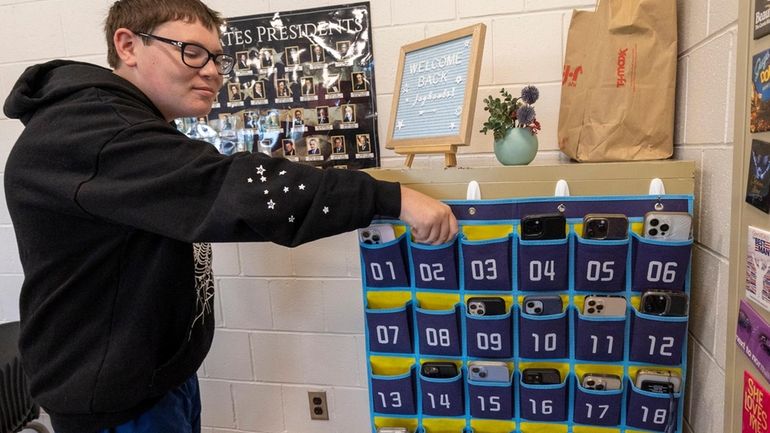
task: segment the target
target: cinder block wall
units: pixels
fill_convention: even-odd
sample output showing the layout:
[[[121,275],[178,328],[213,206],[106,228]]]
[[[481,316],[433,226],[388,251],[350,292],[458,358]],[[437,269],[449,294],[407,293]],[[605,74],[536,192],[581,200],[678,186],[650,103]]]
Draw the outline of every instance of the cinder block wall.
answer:
[[[345,234],[290,250],[268,244],[224,244],[215,246],[218,330],[212,350],[200,372],[203,400],[203,432],[287,432],[291,433],[364,432],[369,429],[359,265],[354,234]],[[720,432],[722,423],[726,313],[721,307],[726,304],[729,206],[733,125],[737,0],[679,0],[680,46],[675,157],[697,161],[697,221],[691,327],[689,396],[699,396],[688,400],[686,431],[701,433]],[[371,2],[381,136],[386,134],[399,47],[404,44],[478,22],[487,24],[487,30],[472,145],[460,150],[459,164],[466,167],[497,164],[491,152],[491,138],[477,132],[485,116],[480,100],[504,87],[515,93],[526,84],[536,84],[542,93],[536,107],[541,125],[539,160],[563,161],[556,144],[561,68],[572,8],[593,8],[596,0],[375,0]],[[112,0],[0,0],[0,40],[5,41],[0,52],[0,102],[5,98],[16,78],[28,65],[54,58],[69,58],[106,65],[101,23]],[[0,206],[0,322],[18,320],[18,295],[23,279],[12,226],[5,206]],[[230,16],[341,4],[334,0],[207,0],[208,5]],[[309,422],[307,390],[327,390],[332,420]],[[9,151],[23,126],[0,115],[0,176]],[[414,167],[442,167],[443,157],[417,157]],[[387,150],[383,151],[383,166],[401,166],[404,159]]]

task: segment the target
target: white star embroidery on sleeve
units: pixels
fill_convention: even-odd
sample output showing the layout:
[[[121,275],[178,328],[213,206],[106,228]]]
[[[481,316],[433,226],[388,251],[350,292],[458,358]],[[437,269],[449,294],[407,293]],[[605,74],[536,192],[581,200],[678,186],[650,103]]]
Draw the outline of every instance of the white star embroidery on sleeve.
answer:
[[[271,201],[267,202],[268,208],[272,210],[273,209],[275,208],[275,202],[273,200],[269,200]]]
[[[266,182],[267,178],[264,176],[263,175],[260,179],[260,180],[262,183]]]
[[[283,192],[285,193],[288,193],[290,189],[288,186],[286,186],[283,188]]]
[[[264,169],[262,165],[260,165],[256,170],[257,172],[260,176],[264,174],[266,170]]]
[[[324,214],[328,214],[330,211],[328,206],[323,207],[323,210],[322,210]]]
[[[304,184],[300,184],[298,188],[301,190],[305,190],[305,186]]]
[[[268,195],[269,193],[269,192],[266,188],[264,191],[264,195]]]
[[[279,175],[284,175],[287,173],[285,172],[287,171],[283,170],[279,172]]]
[[[292,214],[288,219],[289,222],[292,223],[295,221],[295,218]]]
[[[253,181],[253,179],[252,178],[248,178],[247,181],[248,183],[252,183]]]

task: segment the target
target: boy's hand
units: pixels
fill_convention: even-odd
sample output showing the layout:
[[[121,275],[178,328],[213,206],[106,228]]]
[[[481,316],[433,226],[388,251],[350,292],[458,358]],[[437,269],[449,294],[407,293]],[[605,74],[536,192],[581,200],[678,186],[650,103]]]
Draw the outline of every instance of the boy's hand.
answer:
[[[410,226],[416,242],[436,245],[447,242],[454,238],[458,232],[458,223],[448,206],[424,194],[402,186],[401,191],[401,212],[400,219]]]

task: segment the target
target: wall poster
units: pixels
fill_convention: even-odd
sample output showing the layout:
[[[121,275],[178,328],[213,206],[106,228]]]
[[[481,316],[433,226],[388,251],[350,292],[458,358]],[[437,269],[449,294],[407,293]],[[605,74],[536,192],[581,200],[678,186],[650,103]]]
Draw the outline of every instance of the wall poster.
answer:
[[[770,131],[770,50],[765,50],[754,55],[752,61],[752,89],[750,99],[750,133]]]
[[[753,19],[753,27],[754,31],[753,38],[758,39],[770,33],[770,0],[755,0],[755,7]]]
[[[345,5],[229,18],[221,40],[225,52],[236,58],[235,68],[226,78],[219,96],[207,118],[185,119],[181,129],[191,137],[206,139],[226,155],[239,151],[259,152],[317,166],[360,169],[379,166],[379,150],[377,132],[377,116],[369,2]]]

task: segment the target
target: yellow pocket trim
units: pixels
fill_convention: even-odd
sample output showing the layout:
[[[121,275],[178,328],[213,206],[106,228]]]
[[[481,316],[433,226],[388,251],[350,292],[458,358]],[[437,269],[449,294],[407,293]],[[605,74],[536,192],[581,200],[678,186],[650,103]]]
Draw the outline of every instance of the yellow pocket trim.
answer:
[[[631,223],[631,231],[639,235],[643,235],[643,231],[644,223],[642,222],[635,222]]]
[[[488,240],[495,239],[504,238],[513,233],[513,225],[464,225],[462,228],[462,232],[466,239],[472,241]]]
[[[565,424],[558,424],[536,423],[521,423],[521,433],[567,433],[569,427]]]
[[[459,294],[444,294],[440,293],[418,292],[416,295],[420,308],[431,310],[448,310],[453,309],[456,304],[460,302],[460,298]]]
[[[394,223],[393,228],[395,237],[397,238],[401,237],[405,232],[406,234],[407,229],[405,225],[395,224]]]
[[[413,432],[417,429],[418,423],[417,419],[405,418],[398,418],[378,417],[374,417],[374,423],[377,428],[384,427],[404,427]]]
[[[423,426],[425,430],[425,433],[452,433],[450,432],[462,433],[466,423],[464,418],[460,419],[440,418],[423,418]]]
[[[621,430],[614,428],[601,427],[589,426],[575,425],[573,428],[573,433],[619,433]],[[630,429],[625,431],[630,432]]]
[[[403,291],[369,291],[367,294],[367,308],[372,309],[386,309],[403,307],[408,302],[411,300],[411,292]]]
[[[411,367],[415,364],[414,358],[395,357],[375,356],[371,356],[370,361],[372,370],[372,374],[376,375],[391,376],[395,376],[404,374],[410,371]]]
[[[473,430],[473,433],[510,433],[515,431],[516,427],[516,423],[511,421],[496,420],[476,419],[471,419],[471,426]]]

